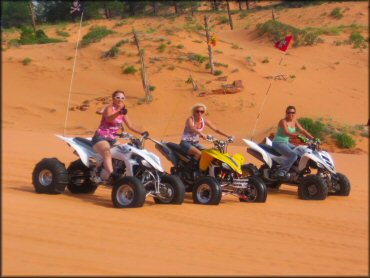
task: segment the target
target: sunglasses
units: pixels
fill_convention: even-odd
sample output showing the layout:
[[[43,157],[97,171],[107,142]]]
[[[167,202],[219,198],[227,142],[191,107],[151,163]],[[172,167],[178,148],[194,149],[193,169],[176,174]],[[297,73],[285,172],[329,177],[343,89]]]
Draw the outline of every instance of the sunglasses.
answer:
[[[115,96],[114,99],[119,100],[125,100],[125,97],[121,96],[123,97],[117,96]]]
[[[197,110],[194,112],[203,114],[205,111],[203,110]]]
[[[296,113],[292,111],[288,111],[287,114],[294,114]]]

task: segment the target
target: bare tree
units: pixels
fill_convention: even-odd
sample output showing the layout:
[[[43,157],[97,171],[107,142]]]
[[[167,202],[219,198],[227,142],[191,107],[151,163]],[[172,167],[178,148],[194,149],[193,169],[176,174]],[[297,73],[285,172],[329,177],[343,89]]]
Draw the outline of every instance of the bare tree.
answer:
[[[180,14],[178,12],[178,5],[177,1],[173,1],[174,5],[174,7],[176,15]]]
[[[241,0],[238,0],[239,8],[239,10],[242,10],[242,4]]]
[[[154,16],[157,16],[157,11],[158,13],[157,8],[157,1],[153,1],[152,4],[153,8],[153,12]]]
[[[250,8],[249,4],[249,0],[246,0],[246,9],[249,10]]]
[[[229,22],[231,30],[233,30],[233,23],[231,15],[230,10],[229,0],[225,1],[227,2],[227,9],[229,20]]]
[[[205,15],[204,17],[205,23],[205,27],[207,43],[208,46],[209,60],[211,71],[212,74],[214,74],[214,69],[213,56],[213,52],[212,47],[210,43],[211,37],[210,38],[209,27],[209,16]]]
[[[35,33],[36,31],[36,17],[34,7],[31,0],[30,2],[29,0],[29,6],[32,20],[32,24],[34,31]]]

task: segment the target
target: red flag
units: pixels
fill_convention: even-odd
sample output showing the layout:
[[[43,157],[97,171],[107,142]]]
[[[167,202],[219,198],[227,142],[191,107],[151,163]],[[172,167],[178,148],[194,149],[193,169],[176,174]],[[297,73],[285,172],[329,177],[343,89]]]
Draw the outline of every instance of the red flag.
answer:
[[[287,36],[285,39],[284,39],[275,43],[275,47],[279,49],[284,52],[287,51],[288,48],[293,38],[292,35]]]

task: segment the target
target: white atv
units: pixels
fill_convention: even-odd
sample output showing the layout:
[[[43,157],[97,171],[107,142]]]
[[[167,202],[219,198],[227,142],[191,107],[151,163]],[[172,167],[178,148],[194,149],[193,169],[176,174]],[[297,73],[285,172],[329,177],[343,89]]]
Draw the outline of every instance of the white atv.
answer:
[[[127,133],[122,133],[119,138],[131,140],[129,144],[120,144],[114,145],[111,149],[113,166],[115,173],[119,174],[120,178],[113,182],[113,184],[109,184],[101,178],[104,175],[103,158],[93,150],[90,138],[56,136],[64,141],[75,150],[73,152],[81,158],[71,163],[67,169],[57,158],[43,158],[35,167],[33,173],[33,182],[36,192],[41,193],[58,194],[63,192],[66,186],[71,193],[93,193],[99,184],[113,185],[112,194],[112,201],[114,206],[119,208],[132,207],[139,207],[143,206],[146,196],[151,195],[154,199],[155,203],[170,204],[182,204],[185,194],[185,188],[181,180],[176,176],[166,174],[161,164],[159,157],[143,148],[144,140],[149,138],[144,136],[139,139]]]
[[[307,140],[307,145],[296,146],[294,150],[299,156],[289,171],[286,178],[282,179],[276,178],[275,174],[278,170],[281,164],[286,158],[273,149],[271,140],[266,137],[266,144],[258,144],[252,141],[245,139],[242,140],[248,145],[247,152],[264,163],[259,169],[252,164],[248,164],[247,169],[250,175],[260,176],[268,187],[278,188],[283,183],[294,185],[298,185],[298,196],[303,199],[308,200],[323,200],[330,194],[344,196],[348,196],[351,188],[348,178],[343,174],[336,172],[333,159],[329,153],[320,149],[320,140]],[[312,173],[312,169],[316,170],[315,174]]]

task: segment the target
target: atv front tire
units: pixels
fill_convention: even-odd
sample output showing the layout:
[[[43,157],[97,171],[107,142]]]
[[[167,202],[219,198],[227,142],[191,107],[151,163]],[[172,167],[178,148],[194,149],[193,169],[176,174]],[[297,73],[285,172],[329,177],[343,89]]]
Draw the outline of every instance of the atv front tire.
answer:
[[[265,183],[260,178],[256,177],[249,177],[248,188],[243,190],[243,194],[245,198],[239,198],[240,202],[266,202],[267,196],[267,189]]]
[[[182,181],[177,176],[171,175],[164,175],[161,179],[160,189],[159,189],[161,193],[158,197],[154,197],[154,199],[155,203],[160,204],[182,204],[184,200],[185,194],[185,187]]]
[[[32,174],[32,180],[36,193],[55,194],[59,194],[63,192],[65,188],[68,183],[68,174],[66,170],[65,165],[55,158],[43,158],[40,162],[36,164]]]
[[[121,178],[114,182],[111,196],[114,207],[119,208],[127,208],[142,207],[145,201],[146,195],[146,191],[143,184],[135,177],[129,176]]]
[[[79,194],[80,193],[94,193],[97,188],[96,184],[90,180],[90,173],[89,168],[85,166],[81,160],[79,159],[80,160],[73,161],[69,166],[67,169],[69,180],[67,187],[70,192]]]
[[[328,194],[328,188],[326,184],[323,179],[319,176],[315,175],[306,175],[302,180],[298,186],[298,194],[299,198],[306,200],[325,200]]]
[[[336,191],[334,187],[335,193],[333,193],[333,195],[342,196],[349,196],[351,189],[350,181],[349,180],[344,174],[338,173],[337,172],[337,176],[338,180],[337,181],[333,179],[332,180],[333,183],[336,183],[336,187],[339,187],[338,191],[337,189]]]
[[[206,205],[217,205],[220,203],[222,195],[222,191],[221,186],[214,177],[202,177],[196,181],[193,187],[193,191],[192,195],[194,203]]]

